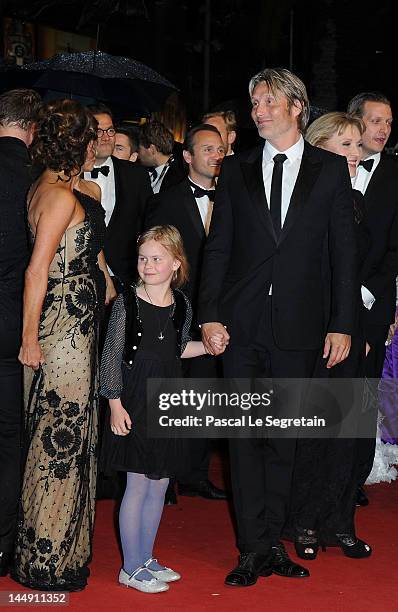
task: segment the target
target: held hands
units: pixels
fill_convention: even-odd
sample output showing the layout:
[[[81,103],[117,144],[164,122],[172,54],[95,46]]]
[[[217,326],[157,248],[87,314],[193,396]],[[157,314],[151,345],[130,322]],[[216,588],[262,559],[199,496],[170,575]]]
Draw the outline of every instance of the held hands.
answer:
[[[110,399],[109,402],[111,410],[110,425],[111,430],[115,435],[119,435],[123,436],[128,435],[132,427],[132,423],[129,415],[122,405],[120,399]]]
[[[41,365],[45,363],[44,356],[40,345],[38,340],[31,342],[23,342],[19,352],[18,359],[22,365],[30,367],[36,371]]]
[[[323,353],[323,358],[329,358],[326,367],[329,369],[346,359],[349,354],[351,346],[351,336],[346,334],[336,333],[331,332],[326,335]]]
[[[220,322],[203,323],[201,327],[202,333],[202,339],[207,353],[216,356],[224,352],[227,345],[228,345],[230,337],[225,327]]]

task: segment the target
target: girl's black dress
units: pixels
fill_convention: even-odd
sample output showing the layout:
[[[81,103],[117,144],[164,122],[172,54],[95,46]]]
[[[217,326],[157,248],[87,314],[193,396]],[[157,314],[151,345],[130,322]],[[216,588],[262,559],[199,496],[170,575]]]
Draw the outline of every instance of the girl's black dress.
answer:
[[[152,378],[182,378],[180,356],[190,338],[188,334],[191,321],[191,307],[186,297],[178,290],[173,291],[175,302],[169,307],[158,307],[147,302],[138,297],[134,288],[128,288],[127,293],[119,295],[113,307],[101,362],[101,394],[109,399],[120,397],[123,406],[130,415],[132,426],[129,434],[125,436],[116,436],[110,429],[108,418],[105,423],[105,429],[101,455],[101,464],[104,472],[119,471],[141,473],[152,479],[158,479],[180,475],[186,471],[188,458],[187,441],[171,434],[170,438],[149,438],[147,432],[147,379]]]

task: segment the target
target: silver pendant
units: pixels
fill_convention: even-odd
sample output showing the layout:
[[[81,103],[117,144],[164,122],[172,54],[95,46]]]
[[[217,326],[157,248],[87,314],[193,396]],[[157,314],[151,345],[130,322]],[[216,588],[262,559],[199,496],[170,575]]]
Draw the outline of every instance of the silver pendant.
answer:
[[[163,332],[160,332],[159,337],[158,335],[158,339],[162,341],[164,338]]]

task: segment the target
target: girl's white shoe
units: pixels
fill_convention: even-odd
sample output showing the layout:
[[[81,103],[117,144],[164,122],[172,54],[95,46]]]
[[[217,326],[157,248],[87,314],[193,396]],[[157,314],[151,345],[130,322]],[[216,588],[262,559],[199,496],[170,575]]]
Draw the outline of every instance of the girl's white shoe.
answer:
[[[145,593],[157,593],[167,591],[170,587],[164,582],[155,577],[150,580],[138,580],[134,577],[144,569],[150,572],[153,576],[153,573],[148,570],[144,567],[139,567],[130,575],[122,568],[119,574],[119,583],[124,585],[135,589]]]
[[[156,578],[164,583],[177,581],[181,578],[180,574],[170,568],[166,567],[160,570],[153,570],[148,567],[153,562],[157,562],[157,559],[151,558],[144,563],[144,567]]]

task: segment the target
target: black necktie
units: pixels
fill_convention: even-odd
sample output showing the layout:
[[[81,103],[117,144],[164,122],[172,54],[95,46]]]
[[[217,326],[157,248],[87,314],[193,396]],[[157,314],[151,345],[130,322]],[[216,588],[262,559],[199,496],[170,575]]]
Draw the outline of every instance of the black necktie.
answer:
[[[359,162],[359,166],[363,166],[366,171],[369,172],[371,171],[374,163],[374,159],[370,159],[366,160],[363,160]]]
[[[156,168],[151,168],[150,167],[149,172],[151,176],[151,180],[152,182],[155,181],[158,175],[157,170]]]
[[[272,176],[270,199],[270,212],[273,225],[276,236],[279,238],[281,231],[281,210],[282,188],[282,183],[283,165],[287,157],[285,154],[278,154],[273,157],[274,165]]]
[[[93,168],[93,169],[91,172],[91,178],[97,179],[99,174],[100,173],[101,173],[106,177],[108,176],[110,169],[110,167],[106,165],[105,166],[97,167]]]
[[[190,185],[194,190],[193,194],[195,198],[200,198],[206,195],[209,199],[210,201],[214,202],[215,196],[215,189],[210,190],[206,190],[195,184],[191,181],[189,181]]]

